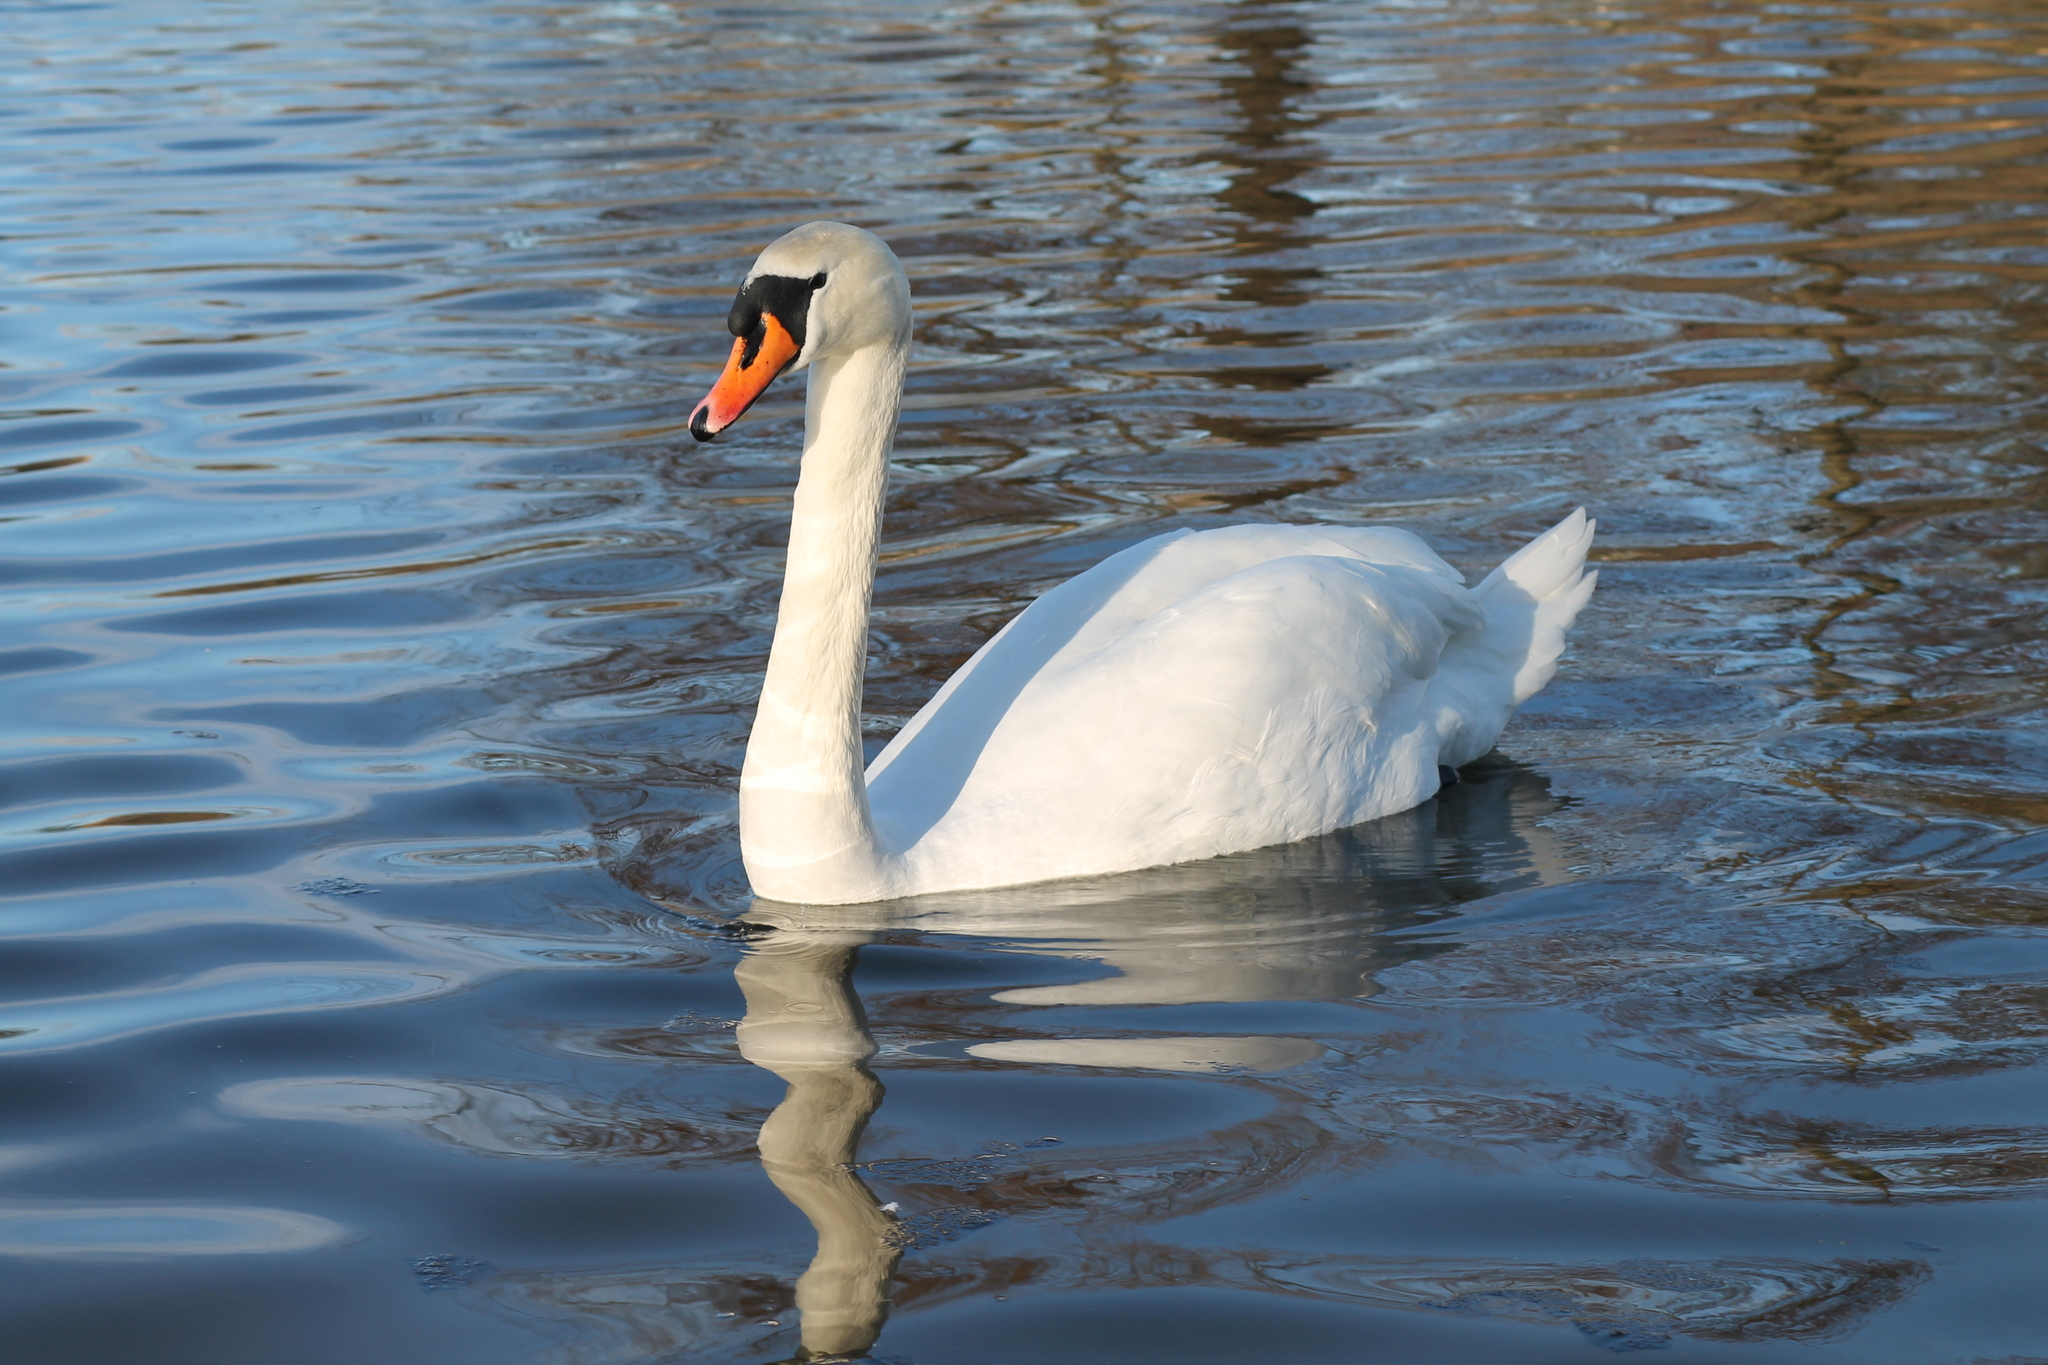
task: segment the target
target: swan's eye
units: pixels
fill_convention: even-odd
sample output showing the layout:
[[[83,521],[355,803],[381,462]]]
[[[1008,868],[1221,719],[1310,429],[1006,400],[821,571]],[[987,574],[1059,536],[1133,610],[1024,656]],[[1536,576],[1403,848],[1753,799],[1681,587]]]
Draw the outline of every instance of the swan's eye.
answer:
[[[814,275],[809,282],[811,289],[814,291],[823,287],[827,281],[827,274],[821,271]]]

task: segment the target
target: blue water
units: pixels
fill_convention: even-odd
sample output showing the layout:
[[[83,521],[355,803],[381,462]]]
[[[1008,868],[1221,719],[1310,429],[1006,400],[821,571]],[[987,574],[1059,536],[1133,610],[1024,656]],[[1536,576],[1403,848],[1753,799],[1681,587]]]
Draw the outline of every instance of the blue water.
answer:
[[[2013,4],[1408,3],[309,5],[117,1],[0,9],[0,696],[0,1324],[21,1365],[593,1365],[835,1358],[961,1365],[1341,1359],[1400,1365],[1547,1365],[1643,1351],[1674,1364],[2024,1365],[2048,1342],[2036,1265],[2048,1171],[2048,571],[2042,393],[2048,392],[2048,19]],[[1299,846],[1129,877],[810,917],[748,904],[732,792],[772,622],[802,404],[790,384],[710,447],[684,425],[729,344],[721,321],[748,260],[786,227],[823,216],[882,232],[911,271],[920,321],[885,535],[866,708],[878,745],[1007,617],[1047,586],[1144,535],[1243,520],[1395,522],[1480,569],[1581,502],[1601,521],[1601,586],[1559,675],[1466,783],[1409,815]],[[770,1036],[840,1053],[782,1076],[759,1064]],[[772,1112],[812,1155],[763,1168],[756,1136]]]

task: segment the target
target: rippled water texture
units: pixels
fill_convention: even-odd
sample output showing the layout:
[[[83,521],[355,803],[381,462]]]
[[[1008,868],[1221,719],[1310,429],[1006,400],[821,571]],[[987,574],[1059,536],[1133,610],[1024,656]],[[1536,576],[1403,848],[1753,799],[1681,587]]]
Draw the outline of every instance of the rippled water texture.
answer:
[[[0,447],[6,742],[0,856],[0,1283],[9,1359],[24,1365],[592,1365],[783,1360],[831,1349],[926,1365],[1313,1360],[1541,1365],[1654,1349],[1668,1362],[2018,1365],[2048,1350],[2038,1259],[2048,1165],[2048,775],[2043,328],[2048,319],[2048,11],[2004,3],[1380,3],[232,4],[116,2],[6,7]],[[821,216],[874,226],[913,274],[920,326],[887,528],[867,705],[878,745],[995,626],[1042,589],[1141,536],[1238,520],[1393,521],[1479,568],[1582,501],[1601,519],[1602,584],[1564,668],[1473,780],[1417,812],[1311,844],[1130,877],[814,916],[746,905],[732,792],[775,604],[802,389],[788,382],[725,440],[699,448],[683,424],[727,346],[721,320],[747,261],[785,227]]]

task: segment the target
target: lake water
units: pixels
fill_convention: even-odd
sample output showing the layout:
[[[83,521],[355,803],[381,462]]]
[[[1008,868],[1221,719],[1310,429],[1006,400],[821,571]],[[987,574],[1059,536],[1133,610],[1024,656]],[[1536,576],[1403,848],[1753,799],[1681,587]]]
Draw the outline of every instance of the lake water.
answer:
[[[1337,1360],[1409,1365],[1553,1365],[1639,1351],[1675,1365],[2022,1365],[2048,1352],[2040,1253],[2048,1164],[2048,12],[2005,3],[1337,3],[271,3],[8,4],[0,116],[0,572],[6,577],[0,859],[0,1322],[19,1365],[600,1365],[872,1355],[922,1365]],[[749,906],[733,828],[734,784],[773,617],[802,401],[794,381],[709,447],[684,425],[729,344],[721,320],[752,255],[787,227],[823,216],[881,231],[912,273],[920,318],[874,623],[868,723],[879,745],[995,627],[1044,588],[1142,536],[1245,520],[1395,522],[1478,569],[1582,502],[1600,519],[1601,584],[1562,671],[1465,785],[1410,814],[1305,845],[1120,878],[826,914]]]

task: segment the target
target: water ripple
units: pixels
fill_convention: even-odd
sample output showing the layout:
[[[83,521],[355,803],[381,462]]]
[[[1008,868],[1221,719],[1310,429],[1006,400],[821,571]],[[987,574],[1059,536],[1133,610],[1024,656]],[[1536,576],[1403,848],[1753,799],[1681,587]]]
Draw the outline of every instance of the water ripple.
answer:
[[[2025,8],[1973,0],[1776,7],[1261,3],[922,5],[437,4],[396,11],[112,2],[9,10],[15,117],[0,120],[12,270],[0,285],[0,671],[11,707],[0,749],[0,1023],[10,1135],[0,1245],[27,1279],[8,1334],[25,1358],[629,1360],[787,1358],[810,1229],[743,1160],[778,1087],[723,1033],[663,1021],[737,1018],[733,787],[773,620],[802,402],[789,388],[712,446],[685,437],[688,406],[721,361],[730,291],[761,244],[813,217],[855,219],[889,239],[914,277],[916,340],[877,589],[865,731],[879,744],[1024,601],[1142,535],[1247,520],[1395,521],[1476,570],[1580,502],[1601,519],[1602,587],[1560,676],[1505,737],[1503,759],[1425,811],[1291,851],[775,933],[869,935],[857,972],[888,1089],[859,1157],[924,1229],[900,1267],[884,1354],[1256,1358],[1281,1334],[1299,1351],[1457,1361],[1668,1345],[1850,1362],[2031,1358],[2044,1334],[2019,1225],[2042,1195],[2047,627],[2040,169],[2048,144],[2048,28]],[[422,1296],[408,1263],[498,1268]],[[964,1185],[911,1180],[950,1161],[996,1175]]]

